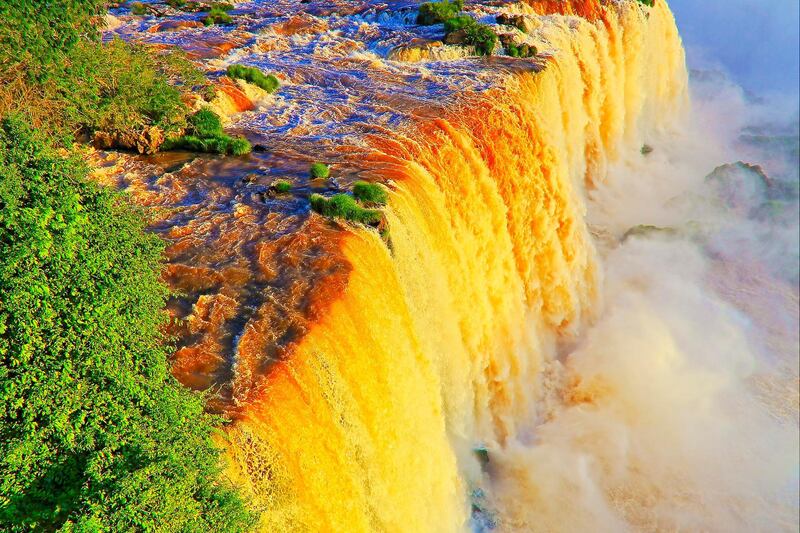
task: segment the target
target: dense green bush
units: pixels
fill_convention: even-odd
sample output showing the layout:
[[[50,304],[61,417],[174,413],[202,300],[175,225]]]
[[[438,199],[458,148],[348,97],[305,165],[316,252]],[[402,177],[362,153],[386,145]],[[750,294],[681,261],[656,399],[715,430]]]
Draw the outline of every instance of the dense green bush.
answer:
[[[188,109],[182,100],[182,90],[205,83],[204,76],[180,53],[158,54],[139,45],[129,44],[117,38],[106,44],[81,43],[75,47],[67,57],[58,80],[53,82],[52,93],[63,103],[66,122],[92,130],[133,131],[149,126],[158,126],[167,133],[184,127]]]
[[[460,15],[455,17],[448,19],[444,22],[445,30],[448,34],[449,33],[460,30],[468,26],[475,25],[476,23],[475,19],[467,15]]]
[[[329,166],[323,163],[316,162],[310,165],[309,171],[311,179],[323,179],[328,178],[330,174]]]
[[[105,12],[106,0],[61,0],[57,2],[50,2],[26,0],[1,0],[0,5],[0,87],[19,77],[37,80],[54,74],[52,67],[63,61],[63,55],[80,41],[98,41],[100,28],[96,19]]]
[[[223,130],[220,118],[218,115],[209,109],[201,109],[192,115],[188,120],[190,133],[200,137],[208,137],[217,136],[223,134]]]
[[[516,57],[525,58],[533,57],[537,54],[537,50],[535,46],[530,45],[526,44],[517,45],[510,42],[506,47],[508,55],[512,57]]]
[[[130,10],[133,15],[141,16],[146,15],[149,11],[145,5],[141,2],[132,2],[130,5]]]
[[[420,4],[416,21],[419,25],[431,25],[445,22],[449,19],[456,17],[463,8],[463,0],[456,0],[452,2],[445,0],[435,2],[427,2]]]
[[[162,310],[168,292],[160,281],[162,242],[144,229],[142,214],[128,206],[118,194],[85,181],[86,169],[77,160],[60,157],[18,119],[3,119],[0,128],[0,394],[0,531],[241,531],[251,526],[252,517],[236,494],[220,481],[219,452],[210,439],[219,418],[203,413],[203,397],[177,384],[168,369],[169,349],[161,332],[166,318]]]
[[[329,198],[323,196],[318,194],[313,194],[310,198],[311,208],[316,212],[327,217],[343,219],[352,222],[375,226],[379,224],[383,216],[381,210],[371,209],[367,209],[359,205],[352,196],[345,194],[337,194]]]
[[[222,127],[220,119],[214,112],[208,109],[201,109],[189,117],[186,135],[167,139],[162,147],[165,150],[174,150],[178,149],[196,152],[213,153],[233,155],[243,155],[252,151],[252,145],[243,137],[234,138],[224,133]]]
[[[356,181],[353,186],[353,196],[358,200],[362,202],[380,205],[385,205],[388,199],[388,195],[385,189],[380,185],[363,181]]]
[[[642,4],[653,8],[655,0],[637,0]]]
[[[226,2],[213,2],[203,7],[209,10],[217,9],[223,11],[230,11],[234,9],[234,5]]]
[[[159,53],[145,47],[115,39],[104,44],[86,40],[77,43],[61,55],[62,59],[59,63],[50,65],[51,75],[38,81],[27,81],[21,77],[12,78],[0,86],[0,115],[19,114],[51,136],[57,136],[68,145],[77,133],[99,130],[137,133],[153,125],[168,133],[184,128],[189,110],[182,98],[187,92],[202,91],[211,86],[203,74],[179,51]]]
[[[276,192],[280,194],[285,194],[291,191],[292,187],[291,181],[283,180],[277,180],[271,184],[272,189]]]
[[[265,75],[259,68],[245,66],[243,65],[236,64],[228,66],[226,73],[230,78],[241,79],[253,84],[270,93],[278,89],[280,84],[277,78],[273,74]]]
[[[178,138],[165,141],[164,146],[164,150],[184,150],[192,152],[213,153],[227,155],[242,155],[252,152],[252,146],[248,140],[242,137],[235,138],[225,134],[207,137],[200,137],[193,135],[185,135]]]
[[[203,19],[203,24],[207,26],[217,25],[232,24],[232,17],[224,10],[218,7],[212,7],[208,13]]]
[[[494,31],[487,24],[475,24],[463,28],[466,33],[465,39],[465,43],[475,46],[479,55],[491,55],[497,42],[498,38]]]

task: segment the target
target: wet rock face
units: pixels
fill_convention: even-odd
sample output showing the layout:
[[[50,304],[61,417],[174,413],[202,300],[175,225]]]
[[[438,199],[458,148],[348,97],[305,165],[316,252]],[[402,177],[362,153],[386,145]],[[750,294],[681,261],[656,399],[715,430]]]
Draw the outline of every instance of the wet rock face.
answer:
[[[107,131],[95,131],[93,142],[95,147],[102,150],[113,149],[119,149],[137,152],[140,154],[155,154],[165,139],[164,133],[160,128],[153,126],[137,132]]]
[[[760,205],[763,201],[768,199],[770,190],[773,183],[760,166],[739,161],[735,163],[722,165],[718,167],[706,177],[706,181],[710,184],[727,207],[743,214],[747,214],[754,206]]]

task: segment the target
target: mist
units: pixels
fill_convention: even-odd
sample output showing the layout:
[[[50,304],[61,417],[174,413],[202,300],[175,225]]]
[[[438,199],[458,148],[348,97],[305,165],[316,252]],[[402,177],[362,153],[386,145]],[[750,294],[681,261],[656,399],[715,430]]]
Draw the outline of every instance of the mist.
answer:
[[[588,195],[588,220],[604,265],[600,318],[588,328],[575,347],[556,362],[562,380],[549,384],[561,401],[546,413],[531,442],[517,442],[493,458],[495,503],[504,531],[787,531],[797,531],[799,465],[798,390],[800,336],[798,275],[799,265],[797,127],[797,3],[736,0],[723,4],[676,0],[672,2],[686,42],[688,63],[701,71],[692,78],[692,111],[678,121],[679,127],[643,132],[643,139],[654,151],[645,155],[631,145],[609,169],[607,179]],[[769,97],[768,101],[752,96],[753,91]],[[769,50],[783,50],[769,59]]]

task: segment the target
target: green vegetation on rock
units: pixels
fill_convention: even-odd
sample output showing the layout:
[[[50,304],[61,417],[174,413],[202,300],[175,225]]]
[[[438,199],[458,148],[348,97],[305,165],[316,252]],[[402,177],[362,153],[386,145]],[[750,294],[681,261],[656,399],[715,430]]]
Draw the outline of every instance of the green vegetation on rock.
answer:
[[[228,67],[226,73],[230,78],[239,79],[246,81],[253,84],[270,93],[272,93],[278,89],[280,85],[279,81],[274,75],[270,74],[266,75],[258,68],[235,64]]]
[[[464,27],[465,35],[465,43],[471,45],[475,46],[476,50],[479,55],[491,55],[496,45],[498,38],[495,32],[487,24],[475,24]]]
[[[130,10],[133,15],[142,16],[147,14],[148,10],[146,6],[141,2],[132,2],[130,5]]]
[[[388,195],[385,189],[380,185],[363,181],[356,181],[353,186],[353,196],[358,200],[362,202],[380,205],[385,205],[388,199]]]
[[[276,192],[280,194],[285,194],[290,192],[292,188],[292,184],[287,180],[277,180],[271,184],[272,189]]]
[[[419,25],[430,25],[443,23],[449,19],[456,17],[463,8],[463,0],[456,0],[452,2],[445,0],[435,2],[427,2],[420,4],[416,21]]]
[[[444,23],[446,33],[449,33],[460,30],[473,25],[477,23],[471,16],[465,15],[460,15],[446,20]]]
[[[359,205],[353,197],[347,194],[337,194],[329,198],[323,196],[318,194],[313,194],[310,198],[311,208],[316,212],[327,217],[342,219],[352,222],[359,223],[367,225],[376,226],[380,223],[383,216],[382,211],[375,209],[368,209]]]
[[[211,8],[207,15],[203,19],[203,24],[207,26],[231,24],[233,20],[226,10],[216,6]]]
[[[311,179],[321,179],[328,178],[330,174],[330,170],[328,166],[323,163],[316,162],[311,164],[309,172]]]
[[[637,0],[642,4],[651,7],[653,7],[655,2],[655,0]]]
[[[537,54],[537,50],[535,46],[524,44],[517,45],[513,43],[509,43],[506,47],[507,52],[509,56],[513,57],[526,58],[533,57]]]
[[[191,116],[188,121],[187,134],[180,137],[167,139],[162,147],[166,150],[180,149],[188,151],[234,155],[243,155],[252,151],[252,145],[243,137],[234,138],[224,133],[222,127],[220,119],[214,112],[208,109],[201,109]]]
[[[163,311],[167,290],[160,280],[163,245],[157,237],[145,232],[143,214],[128,206],[120,194],[86,181],[87,170],[78,160],[58,155],[43,138],[15,117],[0,121],[0,384],[0,531],[244,531],[252,525],[253,518],[239,497],[220,477],[220,452],[211,440],[222,419],[204,412],[204,397],[185,388],[170,375],[168,359],[171,351],[162,332],[167,317]]]

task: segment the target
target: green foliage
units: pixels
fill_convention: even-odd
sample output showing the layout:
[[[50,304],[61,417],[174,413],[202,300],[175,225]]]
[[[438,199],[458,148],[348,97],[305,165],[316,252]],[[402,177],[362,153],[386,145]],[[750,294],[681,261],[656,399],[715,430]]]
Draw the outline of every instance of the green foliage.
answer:
[[[516,57],[525,58],[533,57],[537,54],[537,50],[535,46],[530,45],[526,44],[516,45],[510,42],[506,47],[508,55],[512,57]]]
[[[226,2],[213,2],[207,5],[210,10],[217,9],[223,11],[230,11],[234,9],[234,5]]]
[[[272,183],[272,187],[277,193],[281,194],[285,194],[291,191],[293,185],[287,180],[277,180]]]
[[[497,42],[498,38],[492,29],[487,24],[474,24],[464,28],[465,34],[465,43],[475,46],[479,55],[491,55]]]
[[[157,53],[145,47],[115,39],[105,43],[81,41],[62,54],[62,61],[49,66],[52,74],[36,83],[17,77],[0,86],[0,116],[13,113],[22,114],[31,123],[69,144],[74,136],[81,131],[95,131],[142,132],[146,127],[156,126],[168,133],[184,128],[189,110],[182,98],[186,93],[201,90],[210,85],[202,73],[179,51]]]
[[[655,2],[655,0],[638,0],[640,3],[646,6],[653,7]]]
[[[179,8],[183,7],[187,5],[187,0],[166,0],[166,4],[174,8]]]
[[[353,186],[353,196],[358,200],[362,202],[381,205],[385,205],[388,199],[387,191],[380,185],[363,181],[356,181]]]
[[[272,74],[266,75],[259,69],[254,67],[250,67],[238,64],[228,66],[226,73],[230,78],[241,79],[257,86],[269,93],[273,93],[280,85],[279,80]]]
[[[170,351],[161,332],[167,316],[162,312],[167,292],[160,279],[163,245],[157,237],[144,231],[142,213],[128,206],[119,194],[86,181],[86,169],[78,160],[61,157],[17,118],[0,122],[0,384],[0,531],[242,531],[252,525],[252,517],[235,493],[220,482],[219,452],[210,439],[219,418],[203,412],[203,397],[179,385],[170,374],[167,361]]]
[[[463,9],[463,0],[459,0],[452,2],[445,0],[435,2],[425,2],[420,5],[416,21],[419,25],[430,25],[442,23],[457,16],[459,12]]]
[[[98,41],[101,26],[94,17],[101,17],[105,10],[105,0],[61,0],[57,1],[3,0],[0,3],[0,86],[7,84],[9,79],[19,77],[38,80],[53,73],[52,67],[59,64],[67,52],[80,41]]]
[[[188,121],[190,130],[192,133],[200,137],[208,137],[217,136],[223,134],[222,124],[219,116],[209,109],[201,109],[191,116]]]
[[[233,155],[243,155],[252,151],[252,145],[243,137],[234,138],[224,133],[219,116],[209,109],[201,109],[188,118],[187,134],[176,138],[168,138],[162,147],[165,150],[173,150],[180,149],[194,152],[215,153]]]
[[[352,222],[375,226],[379,224],[383,216],[381,210],[362,208],[355,200],[352,196],[345,194],[337,194],[329,198],[323,196],[318,194],[313,194],[310,198],[311,208],[318,213],[327,217],[343,219]]]
[[[148,14],[149,11],[145,5],[141,2],[132,2],[130,5],[130,12],[134,15],[140,16]]]
[[[203,18],[203,24],[207,26],[217,25],[232,24],[232,17],[224,10],[218,7],[212,7],[208,14]]]
[[[445,30],[448,33],[454,32],[476,24],[476,21],[471,17],[467,15],[461,15],[448,19],[444,22]]]
[[[183,128],[188,109],[181,99],[182,92],[175,84],[180,81],[186,86],[203,83],[203,76],[194,69],[185,57],[178,54],[155,54],[139,45],[129,44],[117,38],[106,44],[80,43],[72,50],[51,90],[63,106],[65,122],[92,130],[125,131],[136,131],[148,126],[157,126],[168,132]]]
[[[165,141],[164,146],[164,150],[185,150],[193,152],[213,153],[229,155],[243,155],[251,152],[252,146],[248,140],[242,137],[235,138],[225,134],[221,134],[207,137],[200,137],[193,135],[185,135],[178,138]]]
[[[311,179],[328,178],[330,174],[329,166],[323,163],[316,162],[311,164],[309,172]]]

